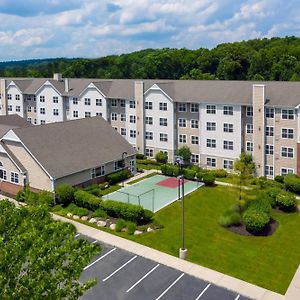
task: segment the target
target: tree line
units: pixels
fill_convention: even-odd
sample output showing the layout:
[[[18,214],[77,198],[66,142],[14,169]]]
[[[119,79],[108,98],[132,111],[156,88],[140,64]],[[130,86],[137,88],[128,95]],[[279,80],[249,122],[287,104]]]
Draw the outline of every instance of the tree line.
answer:
[[[148,79],[184,79],[211,80],[215,79],[224,80],[255,80],[300,81],[300,38],[293,36],[288,36],[283,38],[267,38],[220,44],[211,49],[201,48],[195,50],[170,48],[156,49],[147,49],[126,54],[112,55],[94,59],[79,58],[73,59],[66,59],[62,58],[37,61],[33,60],[29,61],[5,63],[0,64],[0,76],[7,77],[51,77],[56,72],[62,73],[64,77],[77,78],[94,78],[135,79],[139,78]]]

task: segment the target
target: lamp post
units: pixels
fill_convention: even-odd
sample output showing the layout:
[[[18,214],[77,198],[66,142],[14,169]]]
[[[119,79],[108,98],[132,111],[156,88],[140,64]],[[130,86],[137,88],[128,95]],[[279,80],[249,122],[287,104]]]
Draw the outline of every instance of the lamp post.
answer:
[[[126,166],[125,159],[125,155],[127,155],[127,153],[125,150],[122,154],[122,156],[123,170],[124,170]],[[122,186],[124,189],[124,186],[125,176],[122,182]]]

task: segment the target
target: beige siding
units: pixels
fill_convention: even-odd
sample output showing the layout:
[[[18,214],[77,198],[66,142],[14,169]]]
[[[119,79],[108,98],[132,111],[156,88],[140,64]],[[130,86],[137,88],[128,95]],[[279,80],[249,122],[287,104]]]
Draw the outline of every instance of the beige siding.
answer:
[[[136,121],[137,127],[136,125],[137,130],[137,134],[136,138],[137,148],[138,152],[143,153],[144,153],[145,149],[144,130],[145,123],[144,122],[144,86],[143,82],[135,82],[135,90],[134,88],[136,107]]]
[[[0,169],[6,170],[7,176],[7,181],[11,182],[11,172],[14,172],[18,174],[19,180],[19,184],[23,185],[23,180],[22,175],[20,171],[7,155],[6,153],[0,153],[0,161],[2,164],[3,165]]]

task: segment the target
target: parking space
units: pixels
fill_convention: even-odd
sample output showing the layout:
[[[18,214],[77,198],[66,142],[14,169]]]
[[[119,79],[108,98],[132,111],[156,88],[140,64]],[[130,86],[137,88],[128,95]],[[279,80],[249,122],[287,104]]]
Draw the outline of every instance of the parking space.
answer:
[[[247,300],[238,294],[214,285],[184,273],[177,270],[117,248],[108,245],[102,244],[97,241],[79,235],[75,238],[85,238],[92,242],[101,244],[102,252],[97,256],[86,266],[82,275],[79,281],[83,282],[91,278],[97,278],[97,284],[85,293],[81,299],[88,300],[100,299],[107,300],[116,300],[120,299],[129,300],[161,300],[190,300]]]

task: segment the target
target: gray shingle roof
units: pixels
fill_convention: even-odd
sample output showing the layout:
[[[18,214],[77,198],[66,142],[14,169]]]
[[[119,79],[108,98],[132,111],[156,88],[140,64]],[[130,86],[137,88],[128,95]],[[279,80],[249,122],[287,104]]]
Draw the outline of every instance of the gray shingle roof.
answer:
[[[13,129],[14,132],[53,178],[59,178],[98,166],[108,162],[121,159],[123,151],[128,152],[128,156],[135,154],[134,148],[101,117],[88,118],[63,122]]]
[[[0,137],[1,137],[5,134],[11,129],[16,128],[27,126],[31,126],[26,120],[18,115],[14,114],[16,115],[12,115],[0,116]]]

